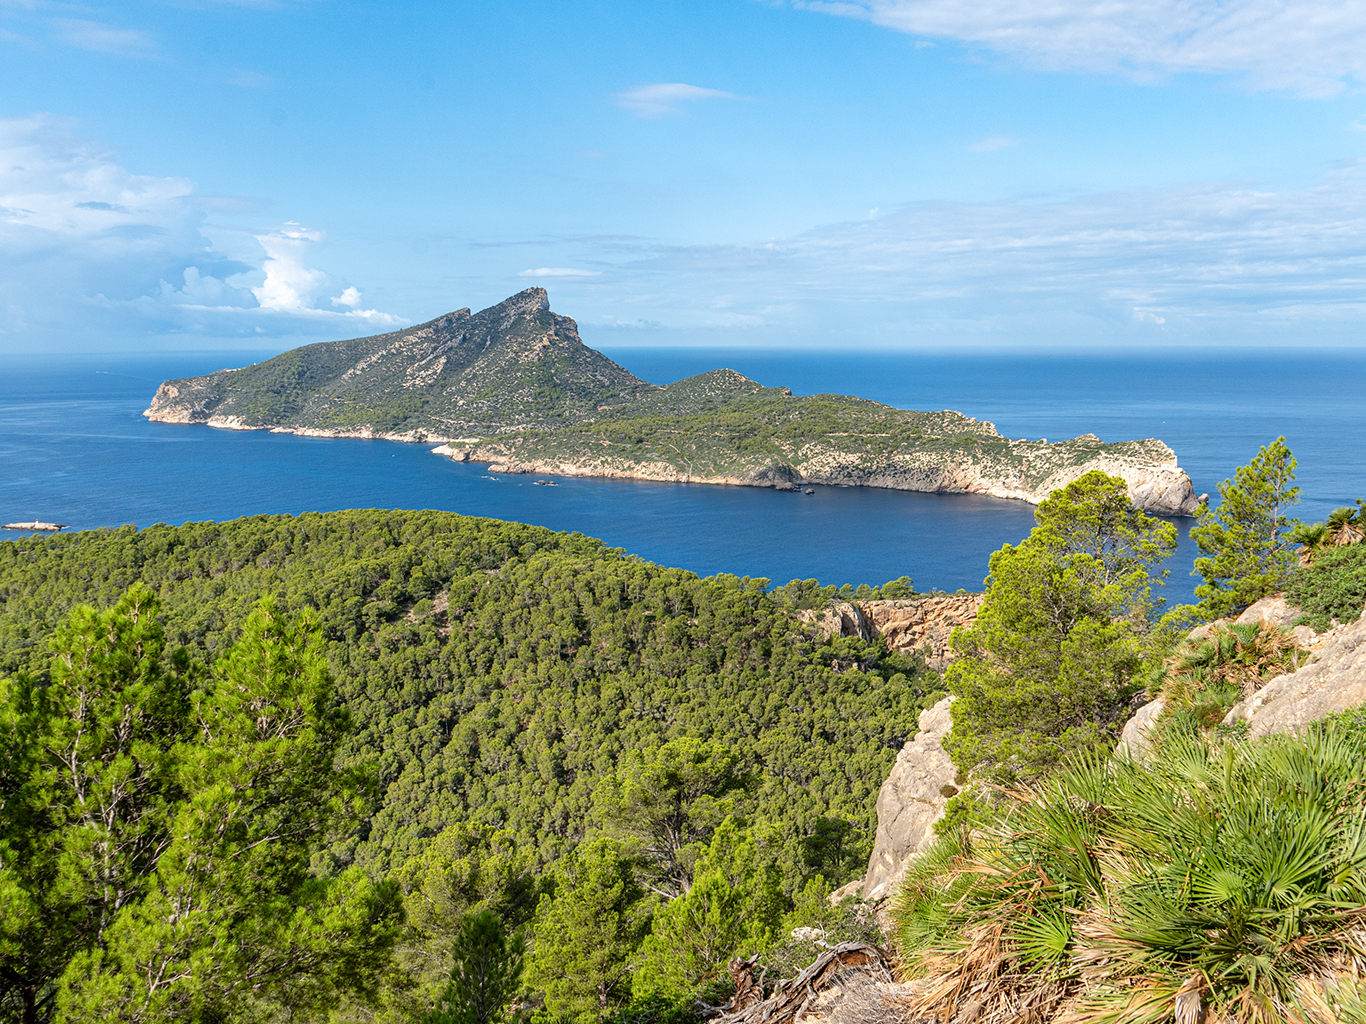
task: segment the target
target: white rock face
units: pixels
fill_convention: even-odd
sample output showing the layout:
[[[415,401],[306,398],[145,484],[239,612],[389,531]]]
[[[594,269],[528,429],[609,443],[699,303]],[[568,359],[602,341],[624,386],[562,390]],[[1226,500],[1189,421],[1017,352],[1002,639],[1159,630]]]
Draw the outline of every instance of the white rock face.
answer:
[[[1288,603],[1284,594],[1278,594],[1263,598],[1252,604],[1239,615],[1235,621],[1237,624],[1260,623],[1265,626],[1287,627],[1303,614],[1301,609]]]
[[[1361,617],[1320,650],[1315,661],[1297,671],[1275,678],[1254,694],[1233,707],[1224,720],[1227,725],[1242,720],[1250,723],[1249,734],[1254,737],[1277,733],[1292,732],[1332,714],[1366,704],[1366,617]]]
[[[904,876],[907,862],[929,847],[935,838],[933,826],[942,816],[948,798],[942,790],[954,785],[955,771],[941,741],[953,727],[950,709],[952,698],[946,698],[920,714],[918,734],[903,747],[877,798],[878,825],[875,846],[861,890],[865,899],[876,900],[888,897]]]
[[[1166,705],[1165,700],[1160,697],[1142,706],[1128,721],[1123,729],[1115,751],[1116,756],[1129,758],[1135,760],[1143,760],[1151,748],[1151,734]]]

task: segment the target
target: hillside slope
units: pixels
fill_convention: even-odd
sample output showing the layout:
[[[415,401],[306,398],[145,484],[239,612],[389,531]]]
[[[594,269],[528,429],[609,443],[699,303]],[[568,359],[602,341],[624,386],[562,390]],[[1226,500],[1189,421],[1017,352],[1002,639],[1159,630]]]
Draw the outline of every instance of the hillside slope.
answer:
[[[482,436],[517,427],[545,427],[580,421],[604,406],[650,395],[659,390],[582,343],[574,320],[551,313],[544,289],[530,288],[474,315],[466,307],[429,322],[388,334],[303,346],[249,367],[162,383],[144,416],[159,422],[199,423],[237,429],[283,428],[298,432],[350,436],[391,436],[408,440],[445,439],[468,434]]]
[[[439,512],[366,510],[83,532],[0,543],[0,679],[23,672],[42,680],[52,658],[47,639],[74,604],[110,607],[134,581],[152,586],[161,599],[168,641],[208,664],[233,642],[256,599],[273,594],[284,612],[316,607],[325,627],[336,691],[358,726],[344,752],[346,764],[374,764],[382,798],[361,831],[334,844],[332,858],[380,873],[419,852],[445,827],[461,823],[509,828],[542,864],[552,862],[602,823],[594,796],[625,754],[680,736],[717,739],[735,753],[755,783],[746,810],[775,824],[792,871],[808,870],[801,844],[826,817],[848,822],[854,831],[833,862],[812,868],[843,877],[855,873],[874,825],[873,797],[936,676],[912,658],[866,652],[846,638],[828,639],[765,596],[763,582],[724,576],[710,579],[640,561],[582,535]]]

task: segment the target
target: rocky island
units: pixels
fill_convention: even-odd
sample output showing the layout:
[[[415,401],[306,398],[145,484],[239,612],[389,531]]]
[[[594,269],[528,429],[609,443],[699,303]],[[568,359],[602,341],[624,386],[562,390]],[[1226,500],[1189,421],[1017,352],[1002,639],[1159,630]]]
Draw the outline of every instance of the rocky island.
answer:
[[[647,383],[581,341],[574,320],[550,312],[546,290],[532,287],[476,314],[464,308],[426,323],[383,335],[304,346],[248,367],[162,383],[144,415],[153,421],[326,436],[441,442],[433,451],[460,461],[489,462],[491,472],[614,477],[796,489],[806,484],[855,485],[924,492],[977,493],[1036,502],[1092,469],[1124,478],[1137,507],[1162,515],[1193,515],[1200,502],[1172,450],[1156,438],[1106,443],[1091,433],[1057,443],[1005,438],[992,424],[949,411],[906,411],[861,398],[837,395],[794,396],[787,387],[765,387],[732,370],[719,369],[664,386]]]

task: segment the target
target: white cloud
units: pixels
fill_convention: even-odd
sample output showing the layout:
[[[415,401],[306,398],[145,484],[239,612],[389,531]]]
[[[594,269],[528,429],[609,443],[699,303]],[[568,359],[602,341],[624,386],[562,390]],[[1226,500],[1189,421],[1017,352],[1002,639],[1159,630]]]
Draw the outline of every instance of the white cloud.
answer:
[[[1209,184],[1115,192],[1056,202],[916,203],[864,220],[821,227],[794,237],[743,244],[599,250],[591,258],[614,260],[613,286],[593,299],[622,328],[638,315],[663,322],[679,341],[686,332],[746,327],[746,343],[879,346],[1044,345],[1363,345],[1361,324],[1366,321],[1366,168],[1366,163],[1336,170],[1314,189],[1277,193],[1247,185]],[[606,323],[591,305],[584,313]]]
[[[968,146],[968,150],[974,152],[991,152],[1019,145],[1018,140],[1005,136],[990,136]]]
[[[821,0],[792,0],[796,7],[863,19],[917,36],[957,41],[1004,53],[1036,68],[1145,75],[1189,72],[1242,75],[1253,88],[1284,88],[1311,95],[1335,94],[1349,83],[1366,81],[1366,6],[1359,0],[1052,0],[1027,4],[1014,0],[852,0],[832,4]]]
[[[641,118],[656,118],[677,112],[682,102],[703,99],[734,99],[739,98],[733,93],[681,83],[657,83],[640,86],[614,95],[617,105]]]
[[[9,345],[59,343],[66,347],[139,343],[150,335],[188,332],[227,336],[264,332],[271,336],[355,332],[355,325],[389,327],[405,321],[374,309],[360,309],[360,290],[315,268],[308,256],[321,235],[291,223],[271,232],[206,224],[207,210],[244,217],[258,212],[255,204],[218,197],[197,197],[188,179],[133,174],[121,166],[108,148],[72,133],[70,123],[45,115],[0,120],[0,329]]]
[[[557,268],[543,267],[534,269],[529,269],[519,272],[518,276],[524,278],[560,278],[564,279],[600,277],[602,272],[570,268]]]
[[[84,50],[138,58],[155,57],[159,51],[154,37],[144,31],[118,28],[99,22],[80,19],[56,19],[52,23],[58,39],[65,44]]]

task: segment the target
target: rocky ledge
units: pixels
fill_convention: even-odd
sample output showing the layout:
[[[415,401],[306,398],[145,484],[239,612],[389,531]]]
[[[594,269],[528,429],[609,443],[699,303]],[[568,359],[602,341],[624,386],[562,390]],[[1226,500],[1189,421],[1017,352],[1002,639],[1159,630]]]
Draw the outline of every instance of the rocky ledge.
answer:
[[[852,602],[836,601],[823,608],[799,611],[796,617],[817,629],[824,637],[855,636],[868,642],[880,637],[885,639],[890,650],[905,654],[924,653],[928,665],[938,671],[950,660],[949,640],[953,629],[972,625],[986,595],[979,593],[920,595],[905,599]]]
[[[433,448],[432,452],[458,461],[487,463],[492,473],[561,475],[763,487],[794,491],[809,484],[874,487],[917,492],[979,494],[1039,504],[1056,490],[1096,469],[1125,480],[1135,507],[1156,515],[1194,516],[1203,501],[1171,448],[1157,439],[1105,444],[1092,434],[1061,442],[1000,439],[991,424],[983,423],[995,444],[949,452],[935,449],[897,451],[874,456],[846,451],[836,444],[815,439],[800,444],[783,460],[765,459],[718,473],[664,458],[624,457],[615,453],[550,455],[540,449],[546,442],[541,438],[488,439],[475,444],[452,442]]]

